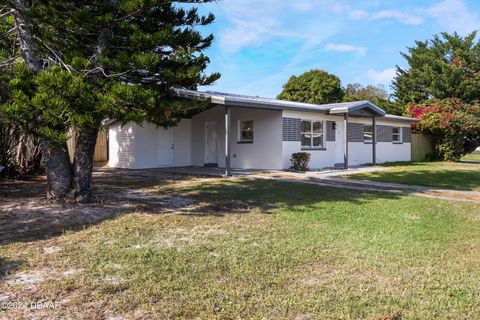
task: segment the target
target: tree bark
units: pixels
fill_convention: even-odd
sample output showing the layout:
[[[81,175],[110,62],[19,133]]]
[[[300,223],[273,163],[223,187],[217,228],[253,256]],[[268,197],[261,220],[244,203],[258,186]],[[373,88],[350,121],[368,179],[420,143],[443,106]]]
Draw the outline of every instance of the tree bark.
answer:
[[[57,201],[63,201],[68,199],[71,194],[73,178],[71,165],[69,157],[66,143],[58,144],[53,144],[46,139],[42,139],[40,143],[47,176],[48,183],[47,198]],[[29,12],[30,0],[12,0],[11,3],[17,36],[20,47],[20,51],[27,66],[30,71],[37,72],[42,69],[42,61],[38,54],[38,48],[32,33]]]
[[[42,152],[47,176],[48,184],[47,198],[57,201],[64,201],[69,199],[70,192],[72,188],[72,173],[70,161],[68,153],[67,144],[63,143],[59,145],[53,145],[46,140],[42,140]]]
[[[38,56],[36,44],[30,29],[30,25],[31,25],[27,9],[28,1],[24,0],[13,0],[14,7],[12,9],[12,13],[14,17],[15,21],[16,30],[21,52],[24,60],[30,70],[38,71],[42,68],[42,63]]]
[[[80,128],[74,157],[73,170],[70,161],[67,147],[65,142],[57,146],[44,138],[41,142],[43,159],[46,170],[48,182],[48,188],[47,197],[53,200],[62,201],[67,199],[76,200],[81,202],[90,200],[92,194],[91,189],[91,183],[93,164],[93,155],[97,137],[98,127],[94,128]],[[30,28],[31,24],[28,8],[30,0],[11,0],[12,12],[14,17],[16,30],[22,56],[29,69],[34,72],[39,72],[42,68],[42,61],[39,56],[36,43]],[[93,57],[93,64],[95,68],[99,68],[98,62],[98,58],[106,46],[108,29],[104,29],[100,33]],[[91,77],[93,82],[98,80],[100,69]]]
[[[73,164],[74,177],[73,180],[73,191],[75,200],[79,202],[89,202],[92,198],[92,181],[93,159],[96,142],[99,129],[98,127],[85,127],[79,129],[77,138]]]

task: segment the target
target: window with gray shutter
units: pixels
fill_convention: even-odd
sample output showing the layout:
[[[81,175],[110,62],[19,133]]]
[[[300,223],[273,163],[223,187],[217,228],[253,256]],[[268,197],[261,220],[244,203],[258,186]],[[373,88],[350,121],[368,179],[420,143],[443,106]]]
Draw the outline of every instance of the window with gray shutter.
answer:
[[[392,142],[392,127],[383,125],[378,125],[377,128],[377,142]]]
[[[332,121],[327,121],[327,135],[326,137],[327,141],[335,141],[336,137],[335,138],[336,128],[336,123]]]
[[[301,140],[300,133],[301,121],[300,119],[292,118],[283,118],[283,127],[282,140],[285,141],[299,141]]]
[[[348,133],[347,131],[348,138],[348,142],[364,142],[364,126],[363,124],[353,123],[349,123],[348,126]]]
[[[403,130],[402,134],[403,138],[403,142],[406,143],[411,143],[411,128],[409,127],[403,127],[402,130]]]

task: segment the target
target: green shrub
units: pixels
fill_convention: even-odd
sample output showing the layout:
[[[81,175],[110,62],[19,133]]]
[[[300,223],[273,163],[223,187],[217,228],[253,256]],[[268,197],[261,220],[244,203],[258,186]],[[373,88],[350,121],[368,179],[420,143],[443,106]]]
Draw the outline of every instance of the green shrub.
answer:
[[[291,156],[292,167],[290,168],[296,171],[308,171],[309,169],[308,165],[310,160],[310,154],[306,152],[296,152],[298,153],[293,153]]]

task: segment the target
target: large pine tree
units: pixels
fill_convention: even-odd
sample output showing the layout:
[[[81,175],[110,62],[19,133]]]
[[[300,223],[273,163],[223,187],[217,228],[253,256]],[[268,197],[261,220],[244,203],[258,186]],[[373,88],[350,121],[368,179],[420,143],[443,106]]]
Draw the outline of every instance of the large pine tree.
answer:
[[[192,4],[206,3],[213,0],[187,0],[169,1],[139,0],[95,1],[52,1],[0,0],[0,30],[3,34],[0,44],[1,76],[8,84],[8,97],[4,97],[1,107],[2,117],[17,124],[27,133],[41,139],[44,159],[49,185],[49,197],[58,200],[73,198],[79,201],[89,200],[91,193],[91,178],[96,135],[104,118],[114,118],[124,122],[148,120],[163,126],[173,125],[181,113],[192,106],[190,102],[175,100],[169,93],[172,86],[195,88],[199,85],[208,85],[219,78],[219,74],[206,75],[204,71],[210,61],[202,52],[212,44],[213,35],[204,36],[195,28],[213,23],[214,15],[201,16]],[[70,128],[79,132],[73,165],[70,165],[66,142]]]
[[[413,47],[408,48],[408,52],[402,54],[408,64],[407,68],[397,67],[397,73],[392,85],[396,102],[404,108],[410,103],[422,103],[430,99],[447,99],[454,98],[466,103],[480,102],[480,41],[476,40],[477,33],[474,32],[464,37],[456,34],[443,33],[425,41],[417,41]]]

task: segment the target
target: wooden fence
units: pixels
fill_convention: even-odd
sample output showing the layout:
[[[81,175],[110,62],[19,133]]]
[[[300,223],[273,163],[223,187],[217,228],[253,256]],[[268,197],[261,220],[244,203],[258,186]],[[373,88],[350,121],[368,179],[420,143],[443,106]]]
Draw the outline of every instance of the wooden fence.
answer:
[[[433,152],[433,146],[431,137],[423,135],[424,134],[412,134],[411,153],[412,161],[423,161],[427,160],[428,156],[432,154]]]
[[[100,130],[97,137],[97,141],[96,146],[94,152],[94,161],[97,162],[108,161],[108,130]],[[73,130],[70,134],[70,138],[67,142],[68,150],[69,150],[70,160],[73,161],[74,152],[76,145],[77,133]]]

